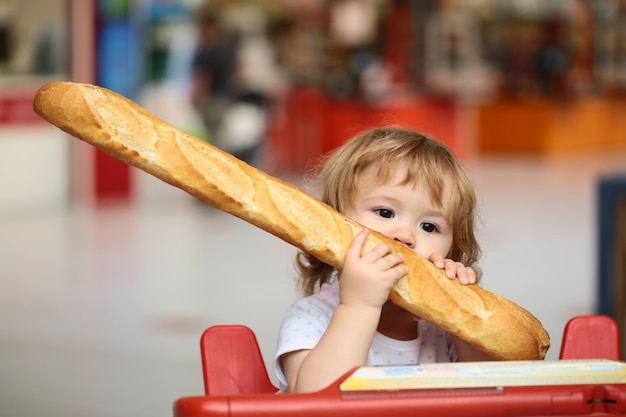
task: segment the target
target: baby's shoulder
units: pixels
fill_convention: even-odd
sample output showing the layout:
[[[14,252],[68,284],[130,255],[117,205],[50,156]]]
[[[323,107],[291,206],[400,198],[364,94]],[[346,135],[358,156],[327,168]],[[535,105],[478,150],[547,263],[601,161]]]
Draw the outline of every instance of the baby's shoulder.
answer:
[[[339,303],[338,285],[336,286],[332,284],[325,284],[315,294],[298,299],[292,303],[287,312],[287,316],[292,316],[296,315],[301,316],[306,316],[325,317],[330,318]]]

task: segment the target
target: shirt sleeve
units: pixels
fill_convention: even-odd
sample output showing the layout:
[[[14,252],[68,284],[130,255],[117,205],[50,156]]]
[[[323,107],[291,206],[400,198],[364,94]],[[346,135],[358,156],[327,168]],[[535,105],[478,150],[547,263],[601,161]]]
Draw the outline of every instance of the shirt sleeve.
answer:
[[[273,367],[276,376],[280,384],[281,391],[287,387],[287,382],[285,374],[280,362],[280,357],[287,353],[312,349],[316,346],[330,323],[334,308],[321,299],[313,296],[300,299],[293,303],[286,312],[278,336],[277,349],[275,354]]]

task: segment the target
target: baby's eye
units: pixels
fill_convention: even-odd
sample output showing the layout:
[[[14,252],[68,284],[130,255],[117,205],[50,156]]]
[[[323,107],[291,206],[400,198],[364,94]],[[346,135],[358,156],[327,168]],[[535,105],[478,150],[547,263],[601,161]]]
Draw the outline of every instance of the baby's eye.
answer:
[[[420,227],[425,231],[429,233],[433,233],[437,231],[438,229],[436,225],[432,223],[427,222],[423,222]]]
[[[394,217],[394,213],[392,210],[383,208],[384,209],[379,209],[375,210],[379,216],[383,217],[384,218],[392,218]]]

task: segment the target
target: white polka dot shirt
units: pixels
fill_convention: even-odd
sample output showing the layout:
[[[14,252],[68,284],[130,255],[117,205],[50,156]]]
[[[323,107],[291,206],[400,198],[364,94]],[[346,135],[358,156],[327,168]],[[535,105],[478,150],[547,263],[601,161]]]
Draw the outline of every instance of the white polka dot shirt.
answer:
[[[286,312],[280,329],[274,363],[274,371],[280,383],[280,392],[285,392],[287,385],[286,377],[279,363],[280,356],[287,353],[305,349],[312,349],[318,343],[329,324],[334,311],[339,303],[339,289],[338,280],[334,279],[331,283],[324,284],[317,293],[311,296],[302,298],[293,303]],[[424,320],[420,320],[415,323],[418,327],[418,338],[410,341],[402,341],[393,339],[376,332],[370,349],[366,366],[395,365],[411,365],[421,363],[444,362],[452,362],[457,360],[456,349],[450,334],[436,326]]]

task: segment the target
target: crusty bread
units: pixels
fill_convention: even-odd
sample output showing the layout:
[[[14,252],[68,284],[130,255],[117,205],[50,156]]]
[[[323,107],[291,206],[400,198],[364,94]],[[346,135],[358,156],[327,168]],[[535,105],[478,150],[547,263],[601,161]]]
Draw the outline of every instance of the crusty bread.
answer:
[[[160,120],[132,101],[106,89],[92,85],[67,82],[52,82],[41,87],[34,98],[34,110],[42,117],[59,128],[120,160],[143,170],[170,184],[182,189],[213,206],[240,218],[270,233],[336,267],[341,267],[349,244],[362,227],[298,188],[250,166],[228,154]],[[432,322],[499,360],[528,360],[543,359],[549,347],[549,336],[538,320],[521,307],[476,285],[464,286],[447,278],[443,272],[411,250],[378,233],[372,232],[366,244],[368,248],[384,242],[394,246],[395,250],[403,253],[410,272],[396,284],[390,295],[391,300],[414,314]]]

